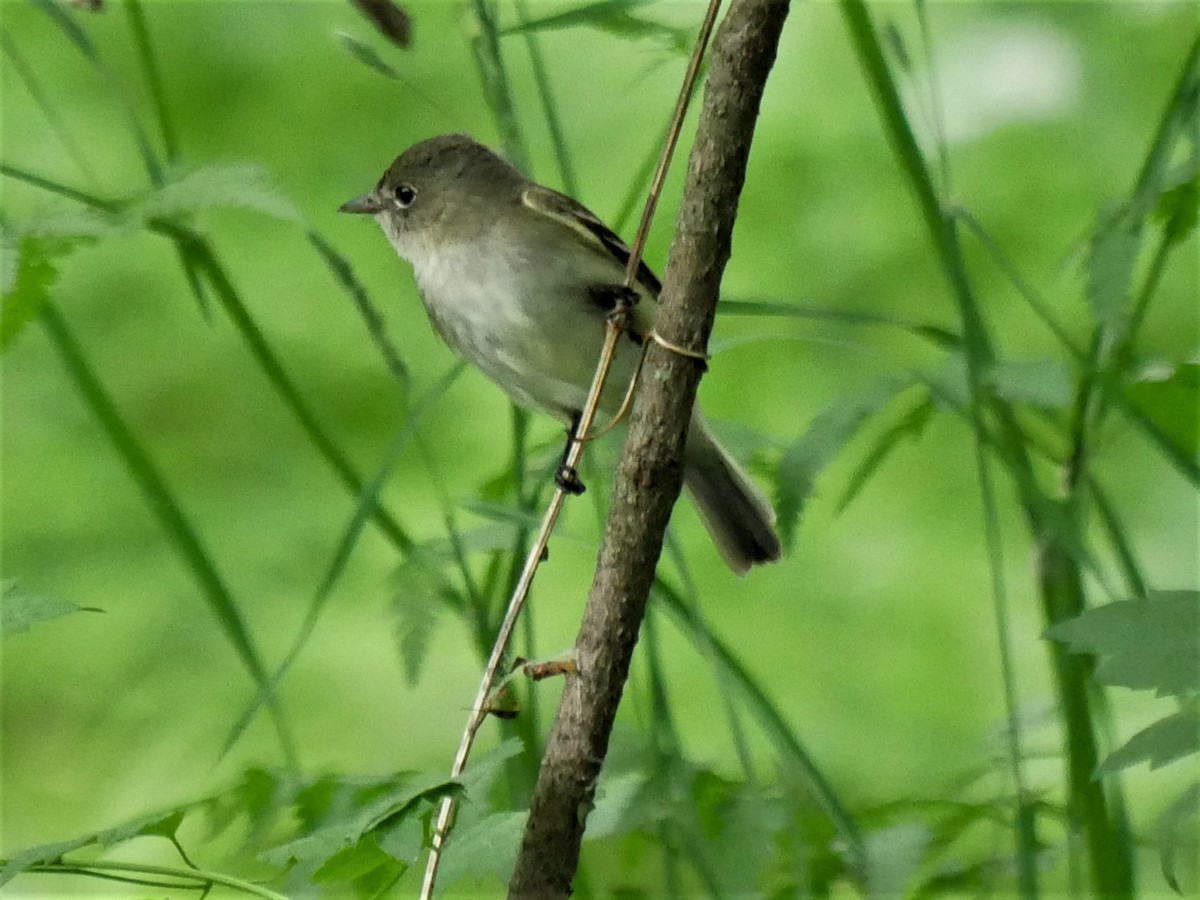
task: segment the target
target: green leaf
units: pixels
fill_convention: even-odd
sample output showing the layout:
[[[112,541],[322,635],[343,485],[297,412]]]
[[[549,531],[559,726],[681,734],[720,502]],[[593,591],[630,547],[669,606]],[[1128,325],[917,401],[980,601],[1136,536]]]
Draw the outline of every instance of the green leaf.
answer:
[[[956,334],[939,326],[877,314],[797,303],[787,303],[775,301],[739,300],[722,298],[718,306],[718,315],[757,316],[824,320],[850,325],[862,325],[898,328],[923,339],[942,349],[959,349],[963,340]]]
[[[12,247],[11,237],[5,234],[5,268],[3,279],[6,288],[0,308],[0,352],[7,350],[28,323],[36,319],[44,306],[50,299],[50,289],[59,274],[53,258],[57,255],[45,241],[29,235],[22,236],[16,249]]]
[[[1196,639],[1200,623],[1200,592],[1188,590],[1151,591],[1148,600],[1119,601],[1089,610],[1077,617],[1053,626],[1045,632],[1047,637],[1068,644],[1072,653],[1089,653],[1098,656],[1096,679],[1101,683],[1138,689],[1153,689],[1160,695],[1170,694],[1183,695],[1196,691],[1200,678],[1200,648]]]
[[[867,869],[866,873],[867,897],[907,897],[907,889],[923,859],[925,850],[930,841],[931,831],[927,825],[917,822],[903,822],[888,828],[868,833],[866,838]]]
[[[1086,288],[1086,295],[1096,321],[1102,326],[1111,328],[1123,326],[1127,313],[1134,268],[1141,244],[1142,234],[1137,222],[1122,212],[1115,215],[1102,213],[1102,219],[1090,242]]]
[[[422,548],[415,548],[397,571],[396,578],[398,585],[391,604],[394,634],[408,686],[415,686],[419,681],[421,670],[434,629],[446,604],[446,594],[450,586],[441,562],[428,551],[422,552]]]
[[[182,214],[226,207],[248,209],[289,221],[299,221],[301,217],[291,202],[273,186],[268,171],[257,164],[240,163],[208,166],[191,171],[155,191],[131,208],[130,212],[144,220],[173,218]]]
[[[19,852],[10,858],[0,872],[0,887],[13,878],[34,866],[58,861],[65,854],[89,845],[95,842],[95,835],[89,836],[73,840],[41,845]]]
[[[603,777],[599,783],[595,805],[588,817],[583,840],[597,840],[624,833],[630,827],[628,823],[630,811],[638,807],[639,801],[644,796],[650,777],[647,771],[633,770],[609,777]]]
[[[1180,364],[1154,363],[1143,366],[1125,390],[1125,395],[1133,406],[1158,427],[1164,436],[1184,454],[1193,457],[1200,453],[1200,417],[1195,413],[1200,407],[1200,362],[1189,361]]]
[[[384,866],[394,869],[399,868],[396,860],[380,848],[373,834],[367,834],[352,846],[335,853],[323,862],[312,876],[311,881],[315,883],[325,883],[337,881],[348,881],[368,874]]]
[[[1153,218],[1163,223],[1164,236],[1169,243],[1178,244],[1188,237],[1195,229],[1200,211],[1200,182],[1194,177],[1162,193]]]
[[[899,420],[878,435],[871,448],[850,477],[837,507],[839,513],[848,506],[902,440],[919,438],[936,409],[927,392],[925,397]]]
[[[520,23],[502,30],[501,35],[560,29],[580,26],[593,27],[622,37],[635,38],[660,38],[670,47],[676,50],[689,49],[690,29],[672,27],[637,16],[632,13],[633,8],[646,4],[649,0],[600,0],[600,1],[560,13]]]
[[[441,875],[447,886],[456,880],[471,877],[476,879],[494,877],[505,883],[511,874],[528,814],[524,811],[507,811],[490,814],[460,831],[454,831],[449,838],[441,867]]]
[[[6,580],[0,588],[0,634],[7,635],[28,631],[33,624],[42,621],[46,621],[76,612],[103,612],[93,607],[82,607],[65,599],[47,597],[30,594],[22,591],[17,580]]]
[[[94,836],[95,841],[107,848],[137,837],[147,836],[174,837],[189,807],[183,807],[163,813],[158,813],[139,818],[124,825],[98,832]]]
[[[1180,844],[1194,849],[1195,831],[1194,821],[1200,813],[1200,782],[1196,782],[1184,790],[1159,817],[1155,824],[1154,829],[1159,846],[1161,867],[1165,879],[1172,889],[1179,894],[1183,894],[1175,869],[1176,850]]]
[[[401,76],[393,67],[383,60],[373,48],[364,42],[349,34],[341,31],[335,31],[335,36],[356,60],[362,63],[375,72],[393,80],[401,80]]]
[[[807,430],[785,451],[777,470],[777,507],[780,535],[786,545],[791,545],[799,520],[820,474],[854,436],[865,422],[888,405],[898,393],[911,384],[910,380],[890,378],[880,381],[860,394],[840,398],[815,417]]]
[[[1070,370],[1061,360],[1049,358],[1032,360],[1005,360],[996,363],[988,373],[988,382],[998,396],[1015,403],[1022,403],[1045,409],[1062,409],[1071,405],[1074,385]]]
[[[1195,709],[1185,709],[1163,718],[1137,733],[1121,747],[1114,751],[1100,764],[1097,774],[1112,773],[1147,760],[1152,770],[1158,768],[1184,756],[1200,752],[1200,712]]]

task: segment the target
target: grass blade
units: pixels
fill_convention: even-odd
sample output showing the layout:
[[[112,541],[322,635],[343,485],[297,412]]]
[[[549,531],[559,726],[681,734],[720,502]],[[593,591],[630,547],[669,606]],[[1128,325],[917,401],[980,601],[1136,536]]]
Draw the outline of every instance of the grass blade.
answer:
[[[219,755],[223,757],[241,737],[261,707],[268,704],[271,693],[290,669],[308,641],[344,570],[367,522],[372,519],[378,507],[379,494],[409,442],[414,439],[424,416],[439,403],[446,392],[463,372],[466,364],[460,361],[453,366],[429,391],[415,407],[392,442],[383,462],[372,478],[362,488],[354,511],[335,550],[334,555],[309,606],[299,630],[283,660],[271,675],[265,686],[236,720],[226,737]],[[411,545],[403,549],[406,554],[413,549]]]
[[[123,421],[113,401],[84,357],[81,349],[52,302],[43,308],[41,319],[64,363],[72,380],[112,441],[150,504],[151,508],[199,584],[205,600],[234,649],[250,673],[273,716],[281,748],[290,769],[298,770],[295,748],[285,716],[257,649],[235,601],[222,580],[211,557],[144,448]]]

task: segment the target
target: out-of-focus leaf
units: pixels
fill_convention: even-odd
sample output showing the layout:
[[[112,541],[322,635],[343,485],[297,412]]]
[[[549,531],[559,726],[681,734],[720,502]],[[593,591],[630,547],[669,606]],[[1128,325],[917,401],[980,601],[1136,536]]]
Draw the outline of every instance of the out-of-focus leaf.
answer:
[[[267,170],[256,164],[239,163],[235,164],[208,166],[193,170],[166,184],[130,208],[130,213],[144,220],[172,218],[181,214],[228,207],[252,210],[288,221],[299,221],[301,217],[293,204],[274,187]]]
[[[396,46],[407,49],[412,44],[412,28],[411,18],[404,8],[391,0],[351,0],[352,4],[374,25],[378,32]]]
[[[1125,394],[1133,406],[1158,427],[1164,435],[1186,455],[1194,457],[1200,452],[1200,361],[1190,361],[1178,364],[1153,364],[1145,366],[1125,389]]]
[[[920,436],[936,408],[927,393],[926,396],[895,423],[883,431],[876,439],[872,447],[850,477],[837,507],[840,512],[848,506],[901,441],[907,438],[914,440]]]
[[[366,834],[352,846],[344,848],[326,859],[314,873],[311,878],[314,883],[345,882],[368,874],[384,866],[394,870],[400,868],[396,860],[380,848],[373,834]]]
[[[847,324],[899,328],[928,341],[941,349],[958,349],[963,342],[958,335],[940,326],[872,313],[795,303],[786,303],[775,301],[722,299],[718,306],[718,315],[757,316],[823,320]]]
[[[925,824],[917,822],[903,822],[888,828],[868,833],[866,837],[867,869],[866,873],[867,897],[902,897],[907,895],[907,888],[923,858],[931,837],[930,829]]]
[[[682,51],[689,49],[691,33],[689,29],[673,27],[634,15],[632,9],[646,4],[649,0],[601,0],[565,12],[523,22],[502,30],[501,35],[507,34],[559,29],[581,26],[592,27],[623,37],[634,38],[656,38],[662,40],[673,50]]]
[[[335,36],[346,48],[353,58],[362,63],[375,72],[393,80],[400,80],[401,76],[397,70],[385,61],[370,45],[347,33],[335,30]]]
[[[1163,223],[1165,237],[1169,243],[1179,243],[1195,230],[1200,209],[1200,182],[1193,175],[1190,179],[1162,193],[1153,218]]]
[[[411,687],[417,684],[434,629],[446,604],[447,592],[451,589],[444,569],[440,561],[420,548],[415,548],[396,572],[397,585],[391,605],[394,622],[394,632],[406,680]]]
[[[449,838],[441,869],[441,876],[447,886],[459,879],[494,877],[505,883],[510,878],[528,813],[524,811],[505,811],[491,814],[460,831],[456,829]]]
[[[0,873],[0,887],[15,876],[37,865],[56,862],[67,853],[97,844],[107,848],[141,836],[155,836],[172,837],[192,804],[176,809],[139,818],[122,826],[89,834],[72,840],[37,846],[17,853],[11,857]]]
[[[1097,774],[1112,773],[1144,761],[1149,761],[1151,769],[1156,769],[1184,756],[1200,752],[1200,713],[1195,709],[1185,709],[1163,718],[1135,734],[1122,746],[1113,752],[1101,763]]]
[[[899,392],[912,383],[906,379],[889,378],[881,381],[859,394],[840,398],[816,416],[808,428],[785,452],[779,464],[776,477],[778,522],[781,537],[786,545],[790,545],[804,508],[813,491],[816,480],[826,467],[855,435],[864,422],[887,406]]]
[[[6,351],[28,323],[36,319],[50,298],[50,291],[58,273],[54,258],[69,250],[69,242],[26,235],[22,236],[14,248],[11,236],[5,234],[5,243],[3,280],[6,287],[0,307],[0,352]]]
[[[1073,383],[1069,368],[1059,359],[1047,358],[1031,360],[1004,360],[996,363],[988,374],[988,381],[998,396],[1015,403],[1022,403],[1046,409],[1060,409],[1068,407],[1072,401]]]
[[[584,836],[584,840],[596,840],[620,834],[627,828],[628,812],[637,806],[645,790],[650,777],[647,771],[633,770],[611,777],[602,778],[599,784],[595,806],[587,818],[587,826]]]
[[[103,611],[93,607],[82,607],[67,600],[30,594],[22,590],[16,580],[6,580],[0,590],[0,634],[7,635],[27,631],[35,622],[46,621],[79,611],[98,612]]]
[[[1123,326],[1128,307],[1133,271],[1141,244],[1142,232],[1136,221],[1122,213],[1114,215],[1110,212],[1101,216],[1101,221],[1090,241],[1086,287],[1086,295],[1096,321],[1101,325],[1109,328]]]
[[[1193,693],[1200,682],[1200,643],[1195,639],[1200,630],[1200,592],[1188,590],[1151,591],[1148,600],[1119,601],[1091,609],[1076,617],[1047,629],[1046,637],[1069,644],[1072,653],[1089,653],[1098,656],[1096,679],[1101,683],[1138,689],[1153,689],[1160,695]]]
[[[367,326],[372,339],[383,356],[390,372],[399,384],[407,389],[410,381],[407,368],[395,347],[388,337],[382,317],[371,301],[365,287],[355,274],[348,260],[317,232],[311,230],[306,234],[309,240],[328,267],[336,280],[350,296]]]
[[[1176,872],[1175,861],[1177,849],[1180,843],[1194,847],[1195,830],[1194,821],[1200,813],[1200,781],[1189,786],[1159,817],[1155,824],[1154,829],[1159,847],[1161,867],[1165,880],[1177,894],[1183,894]]]
[[[10,857],[0,873],[0,887],[16,876],[36,865],[54,862],[65,854],[89,845],[95,843],[95,835],[90,835],[83,838],[36,846],[17,853]]]

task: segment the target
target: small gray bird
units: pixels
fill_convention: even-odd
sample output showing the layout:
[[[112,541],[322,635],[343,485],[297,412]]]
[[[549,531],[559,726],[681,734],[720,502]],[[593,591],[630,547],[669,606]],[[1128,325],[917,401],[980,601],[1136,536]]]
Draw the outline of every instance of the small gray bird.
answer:
[[[575,422],[583,407],[605,336],[605,319],[614,306],[630,254],[628,246],[587,209],[571,198],[531,181],[489,149],[462,134],[438,136],[410,147],[391,164],[372,192],[343,204],[341,212],[373,215],[399,255],[410,263],[431,324],[448,344],[498,384],[518,405],[541,410],[567,423]],[[754,564],[777,560],[782,554],[770,503],[711,435],[697,409],[691,421],[685,452],[685,483],[715,544],[734,573],[743,574]],[[621,341],[600,406],[609,415],[615,414],[636,371],[642,340],[652,327],[660,282],[643,262],[635,286],[640,301],[633,308],[633,327]]]

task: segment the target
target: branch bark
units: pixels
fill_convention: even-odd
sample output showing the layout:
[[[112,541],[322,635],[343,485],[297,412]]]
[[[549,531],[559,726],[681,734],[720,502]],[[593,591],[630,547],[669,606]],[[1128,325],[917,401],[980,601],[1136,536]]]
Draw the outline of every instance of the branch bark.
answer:
[[[581,840],[635,646],[671,511],[682,487],[684,443],[703,363],[653,343],[649,349],[615,482],[612,503],[596,571],[574,650],[579,672],[568,679],[543,760],[508,895],[516,900],[545,900],[568,897],[578,863]],[[705,349],[711,331],[761,97],[788,10],[788,0],[734,0],[715,37],[703,104],[665,274],[655,328],[667,342],[686,348]]]

